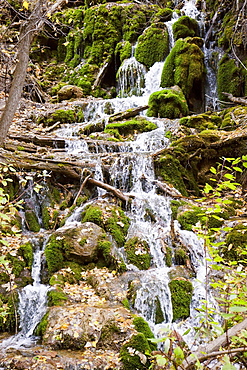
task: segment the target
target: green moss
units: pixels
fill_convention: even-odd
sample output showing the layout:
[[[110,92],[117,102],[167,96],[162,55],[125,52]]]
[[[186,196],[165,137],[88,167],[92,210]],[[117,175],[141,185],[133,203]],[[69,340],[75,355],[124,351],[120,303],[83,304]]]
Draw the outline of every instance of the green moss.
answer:
[[[62,291],[55,289],[57,290],[52,289],[47,293],[48,301],[48,306],[60,306],[64,305],[64,304],[68,299],[68,298],[65,293],[62,292]]]
[[[188,253],[185,249],[181,247],[182,248],[179,248],[175,249],[174,256],[176,266],[177,265],[186,265],[186,263],[189,259]]]
[[[128,299],[126,298],[121,301],[123,302],[121,302],[126,309],[130,310],[130,304]]]
[[[135,328],[138,332],[143,334],[147,339],[152,338],[154,338],[154,335],[150,328],[148,324],[142,317],[136,316],[135,316],[133,320],[133,323]],[[157,345],[154,343],[149,342],[150,349],[152,350],[152,351],[157,349]]]
[[[226,237],[226,245],[221,248],[221,253],[226,261],[238,261],[245,265],[247,265],[247,260],[246,256],[247,250],[247,228],[245,225],[239,224],[240,225],[236,225],[230,232],[229,231]]]
[[[133,264],[141,270],[146,270],[150,267],[151,261],[151,259],[149,247],[146,241],[141,239],[137,237],[133,237],[126,242],[124,246],[125,252],[127,256],[128,261]]]
[[[187,210],[178,215],[177,219],[180,224],[182,229],[189,230],[191,231],[194,225],[201,219],[202,215],[202,211],[200,207],[197,207],[193,206],[191,210]]]
[[[132,50],[132,46],[130,42],[128,41],[120,41],[122,42],[118,43],[115,49],[115,55],[117,56],[119,55],[120,60],[121,64],[125,59],[127,59],[131,57]]]
[[[171,267],[172,265],[172,249],[170,247],[166,247],[165,254],[165,259],[166,265],[167,267]]]
[[[101,255],[102,253],[102,255],[107,266],[109,266],[112,262],[113,259],[111,253],[112,245],[110,241],[104,240],[100,240],[98,244],[98,250]]]
[[[212,115],[205,113],[206,114],[201,114],[193,116],[184,117],[180,119],[180,124],[186,126],[186,127],[195,128],[200,131],[207,130],[213,130],[221,127],[222,123],[222,119],[221,117],[216,115]],[[219,137],[216,132],[214,133]]]
[[[205,76],[204,55],[201,49],[202,41],[200,38],[188,38],[184,39],[178,39],[165,61],[161,78],[161,87],[169,87],[177,85],[181,88],[187,100],[190,109],[196,112],[202,110],[204,92]]]
[[[33,262],[33,249],[31,241],[26,243],[21,245],[18,250],[18,254],[23,257],[23,258],[25,262],[25,266],[31,269]]]
[[[149,106],[147,113],[147,116],[153,117],[168,118],[172,119],[174,118],[178,118],[184,115],[188,115],[188,106],[184,95],[180,89],[166,89],[161,91],[155,92],[150,95],[148,104]]]
[[[52,113],[38,117],[37,122],[41,123],[45,126],[51,126],[57,122],[64,123],[69,123],[80,122],[84,120],[83,112],[80,108],[77,108],[73,109],[69,109],[65,110],[63,109],[59,109]]]
[[[40,227],[38,219],[34,211],[30,210],[26,210],[25,213],[25,219],[27,226],[29,230],[34,232],[38,232],[40,231]]]
[[[103,225],[103,220],[102,211],[99,207],[92,205],[91,205],[87,207],[85,211],[82,215],[82,222],[92,222],[100,226],[101,228]]]
[[[45,255],[49,274],[51,274],[63,268],[64,264],[64,254],[63,249],[64,251],[63,239],[56,239],[56,235],[51,235],[45,249]]]
[[[184,169],[181,165],[178,159],[177,159],[172,155],[168,154],[166,155],[161,157],[155,161],[155,171],[157,176],[161,176],[164,181],[167,182],[172,185],[181,192],[181,194],[186,196],[188,195],[186,187],[183,179]]]
[[[108,124],[105,129],[104,132],[111,134],[112,134],[117,138],[119,139],[121,134],[122,135],[126,136],[136,133],[134,132],[139,133],[151,131],[157,128],[157,125],[141,117],[136,117],[138,118],[132,119],[132,120],[119,123],[117,122]]]
[[[44,207],[42,210],[42,220],[43,226],[45,229],[49,229],[50,221],[50,213],[48,207]]]
[[[111,207],[107,213],[104,213],[104,218],[102,211],[99,206],[91,205],[85,209],[82,215],[82,222],[93,222],[98,225],[111,234],[117,243],[119,247],[123,246],[125,239],[129,226],[129,220],[121,208],[117,207]]]
[[[56,274],[52,275],[49,281],[49,285],[53,286],[56,285],[63,286],[65,282],[64,276],[58,273],[59,274]]]
[[[147,28],[141,36],[139,36],[137,46],[135,50],[135,56],[138,61],[143,64],[149,69],[155,62],[163,61],[169,52],[169,37],[168,32],[166,26],[162,23],[157,23],[159,24],[154,24]]]
[[[130,340],[125,344],[121,347],[120,354],[120,358],[123,365],[123,370],[138,370],[136,369],[142,370],[146,369],[149,365],[148,361],[145,365],[140,361],[140,357],[137,355],[139,354],[130,353],[129,349],[134,349],[144,354],[147,352],[150,353],[150,347],[148,341],[142,333],[139,333],[139,334],[132,336]]]
[[[37,326],[35,330],[35,335],[40,336],[42,338],[45,333],[46,329],[47,329],[48,323],[49,312],[47,312],[43,317],[39,324]]]
[[[191,282],[186,280],[176,279],[169,282],[169,287],[171,292],[171,296],[173,312],[173,321],[182,320],[180,319],[185,319],[190,316],[190,306],[192,297],[193,287]]]
[[[155,324],[158,324],[164,322],[165,318],[164,317],[163,312],[161,308],[161,304],[159,299],[160,298],[156,297],[155,304]]]
[[[227,100],[226,96],[222,93],[224,92],[233,94],[235,96],[241,96],[242,84],[242,77],[240,68],[237,65],[234,59],[231,59],[226,53],[222,58],[219,63],[217,74],[217,89],[219,97],[220,100],[225,101]]]
[[[198,24],[196,20],[191,18],[187,16],[182,16],[174,23],[172,27],[174,38],[176,40],[180,38],[192,37],[196,37],[199,36],[199,29]]]
[[[172,217],[173,219],[177,219],[177,216],[179,207],[180,207],[186,204],[186,203],[187,202],[183,201],[172,200],[170,204],[172,213]]]

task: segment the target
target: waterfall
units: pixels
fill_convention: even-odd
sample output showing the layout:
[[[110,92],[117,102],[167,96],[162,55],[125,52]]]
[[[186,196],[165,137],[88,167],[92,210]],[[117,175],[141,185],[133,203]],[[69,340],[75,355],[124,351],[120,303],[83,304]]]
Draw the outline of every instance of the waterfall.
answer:
[[[47,293],[50,287],[41,283],[41,270],[44,250],[47,242],[47,236],[41,244],[39,239],[32,238],[31,240],[34,250],[33,262],[31,274],[33,280],[32,284],[26,286],[18,292],[19,300],[18,311],[20,318],[20,332],[17,334],[7,339],[0,343],[0,350],[5,350],[9,348],[21,348],[30,347],[35,344],[37,338],[33,334],[36,327],[41,320],[45,313],[47,308]]]

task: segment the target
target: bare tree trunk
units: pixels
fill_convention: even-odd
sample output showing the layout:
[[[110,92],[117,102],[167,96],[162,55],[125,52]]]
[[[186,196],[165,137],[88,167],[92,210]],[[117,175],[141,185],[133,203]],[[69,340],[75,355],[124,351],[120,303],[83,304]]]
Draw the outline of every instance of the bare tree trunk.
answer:
[[[46,8],[47,0],[37,0],[37,1],[31,14],[21,27],[18,46],[17,59],[17,63],[7,102],[4,110],[2,115],[0,119],[0,146],[3,146],[15,113],[18,107],[21,98],[23,87],[25,80],[27,69],[29,61],[29,56],[31,44],[34,37],[36,33],[40,30],[43,25],[45,21],[45,14],[47,13],[51,14],[53,12],[61,5],[66,1],[64,0],[59,0],[52,5],[50,9]]]

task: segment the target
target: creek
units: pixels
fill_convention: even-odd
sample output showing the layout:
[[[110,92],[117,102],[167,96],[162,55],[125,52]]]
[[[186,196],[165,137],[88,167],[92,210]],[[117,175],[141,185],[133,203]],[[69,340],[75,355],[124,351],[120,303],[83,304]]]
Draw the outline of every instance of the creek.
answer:
[[[89,122],[93,124],[103,120],[107,126],[109,116],[106,112],[110,107],[111,115],[128,109],[146,105],[150,94],[155,91],[159,90],[162,67],[164,62],[155,63],[148,72],[133,56],[124,62],[118,74],[118,98],[107,100],[99,100],[89,103],[85,112],[85,119],[86,123],[65,125],[56,131],[56,135],[66,139],[68,155],[76,159],[83,159],[95,164],[94,178],[104,182],[103,165],[108,162],[108,183],[130,196],[132,200],[127,206],[125,212],[131,221],[127,236],[127,240],[133,237],[139,237],[148,243],[152,260],[151,267],[148,271],[140,271],[133,265],[129,264],[123,249],[119,251],[127,265],[128,271],[135,271],[138,275],[141,283],[137,293],[133,309],[148,322],[157,337],[162,336],[167,326],[173,327],[182,334],[185,330],[198,324],[197,310],[201,305],[201,301],[206,299],[210,301],[206,285],[206,270],[205,253],[202,241],[191,231],[182,230],[176,221],[172,225],[171,208],[170,204],[172,197],[160,195],[157,190],[152,154],[169,145],[169,140],[164,136],[170,127],[178,124],[178,120],[160,119],[151,119],[158,127],[153,131],[136,135],[134,141],[124,142],[119,145],[115,143],[96,140],[93,148],[77,135],[81,127]],[[36,240],[32,238],[35,254],[32,270],[33,284],[27,286],[20,291],[19,296],[20,333],[0,343],[0,349],[27,347],[32,346],[36,339],[33,335],[34,330],[46,311],[46,294],[51,287],[41,284],[40,279],[42,255],[48,238],[44,237],[42,245]],[[194,276],[191,280],[193,287],[193,293],[190,311],[190,317],[180,325],[172,324],[173,314],[170,289],[169,288],[170,274],[174,269],[174,259],[171,267],[167,267],[165,260],[165,253],[167,249],[173,250],[173,242],[174,236],[178,242],[189,250],[191,263]],[[181,12],[204,23],[200,13],[196,8],[194,0],[186,1]],[[214,99],[217,93],[214,89],[215,83],[214,73],[210,69],[206,91],[207,95]],[[67,224],[77,222],[80,213],[77,208],[71,217],[67,220]],[[159,302],[163,320],[157,320],[156,316],[157,302]],[[94,201],[106,196],[105,190],[99,189]],[[194,340],[194,335],[191,331],[185,339],[191,344]],[[172,21],[169,21],[167,29],[171,29]],[[152,220],[147,216],[147,212],[153,215]],[[170,39],[171,48],[174,41]],[[209,55],[206,48],[205,55]],[[142,115],[146,117],[144,111]]]

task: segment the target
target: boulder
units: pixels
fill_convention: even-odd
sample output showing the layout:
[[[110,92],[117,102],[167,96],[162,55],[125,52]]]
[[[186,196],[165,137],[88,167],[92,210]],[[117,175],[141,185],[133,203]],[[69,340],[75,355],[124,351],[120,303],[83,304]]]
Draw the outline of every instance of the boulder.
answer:
[[[59,101],[66,100],[75,99],[79,99],[83,97],[83,91],[80,87],[72,85],[65,85],[57,92],[58,98]]]

